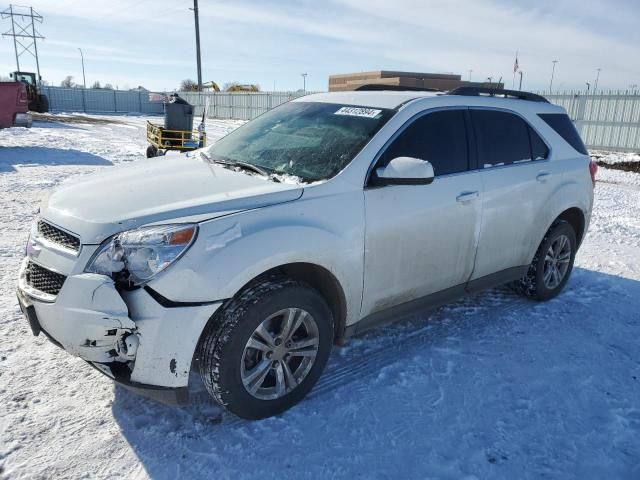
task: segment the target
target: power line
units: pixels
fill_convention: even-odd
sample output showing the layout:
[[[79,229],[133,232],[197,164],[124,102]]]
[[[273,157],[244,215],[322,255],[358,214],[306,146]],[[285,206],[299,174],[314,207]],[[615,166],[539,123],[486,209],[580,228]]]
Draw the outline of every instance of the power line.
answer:
[[[35,22],[43,23],[43,17],[30,7],[23,7],[11,5],[8,9],[0,13],[2,19],[11,18],[11,29],[7,32],[2,34],[3,37],[13,37],[17,71],[20,71],[20,65],[19,61],[21,56],[26,53],[30,54],[35,58],[38,78],[39,82],[41,77],[40,72],[37,45],[37,39],[45,39],[35,28]]]

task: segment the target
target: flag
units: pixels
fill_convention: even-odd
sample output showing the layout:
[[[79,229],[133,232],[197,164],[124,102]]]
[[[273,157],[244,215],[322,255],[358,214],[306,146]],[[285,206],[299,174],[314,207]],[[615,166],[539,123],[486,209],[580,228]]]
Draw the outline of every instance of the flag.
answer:
[[[518,56],[517,52],[516,55],[513,69],[514,75],[519,69]]]

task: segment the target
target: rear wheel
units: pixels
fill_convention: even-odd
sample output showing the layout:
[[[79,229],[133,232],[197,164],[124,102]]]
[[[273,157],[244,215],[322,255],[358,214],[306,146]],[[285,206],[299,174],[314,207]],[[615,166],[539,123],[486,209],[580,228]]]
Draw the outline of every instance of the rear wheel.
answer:
[[[552,226],[543,239],[525,276],[513,284],[517,291],[528,297],[538,300],[547,300],[556,296],[561,292],[568,280],[572,271],[577,245],[575,232],[572,226],[564,221],[559,221]]]
[[[304,283],[282,278],[270,278],[259,282],[241,293],[220,311],[216,315],[207,327],[201,339],[199,351],[201,376],[208,391],[226,409],[243,418],[258,419],[278,414],[298,403],[309,392],[320,376],[329,357],[333,338],[333,317],[327,304],[318,292]]]

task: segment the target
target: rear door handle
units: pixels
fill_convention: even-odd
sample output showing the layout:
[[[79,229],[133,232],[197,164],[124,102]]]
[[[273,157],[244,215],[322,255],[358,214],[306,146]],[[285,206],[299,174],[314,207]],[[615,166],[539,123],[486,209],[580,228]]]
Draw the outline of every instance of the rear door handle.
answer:
[[[468,202],[478,197],[480,192],[476,191],[469,191],[467,192],[463,192],[459,194],[456,198],[457,203],[458,202],[462,202],[463,203]]]
[[[546,182],[550,176],[551,174],[548,172],[541,172],[536,176],[536,180],[542,183]]]

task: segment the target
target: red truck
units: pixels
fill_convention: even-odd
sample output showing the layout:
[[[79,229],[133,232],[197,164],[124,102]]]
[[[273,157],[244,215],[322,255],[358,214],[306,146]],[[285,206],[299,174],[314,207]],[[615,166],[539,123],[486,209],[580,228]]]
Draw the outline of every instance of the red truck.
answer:
[[[30,128],[32,124],[32,116],[28,111],[28,99],[26,86],[21,82],[0,82],[0,129],[15,126]]]

